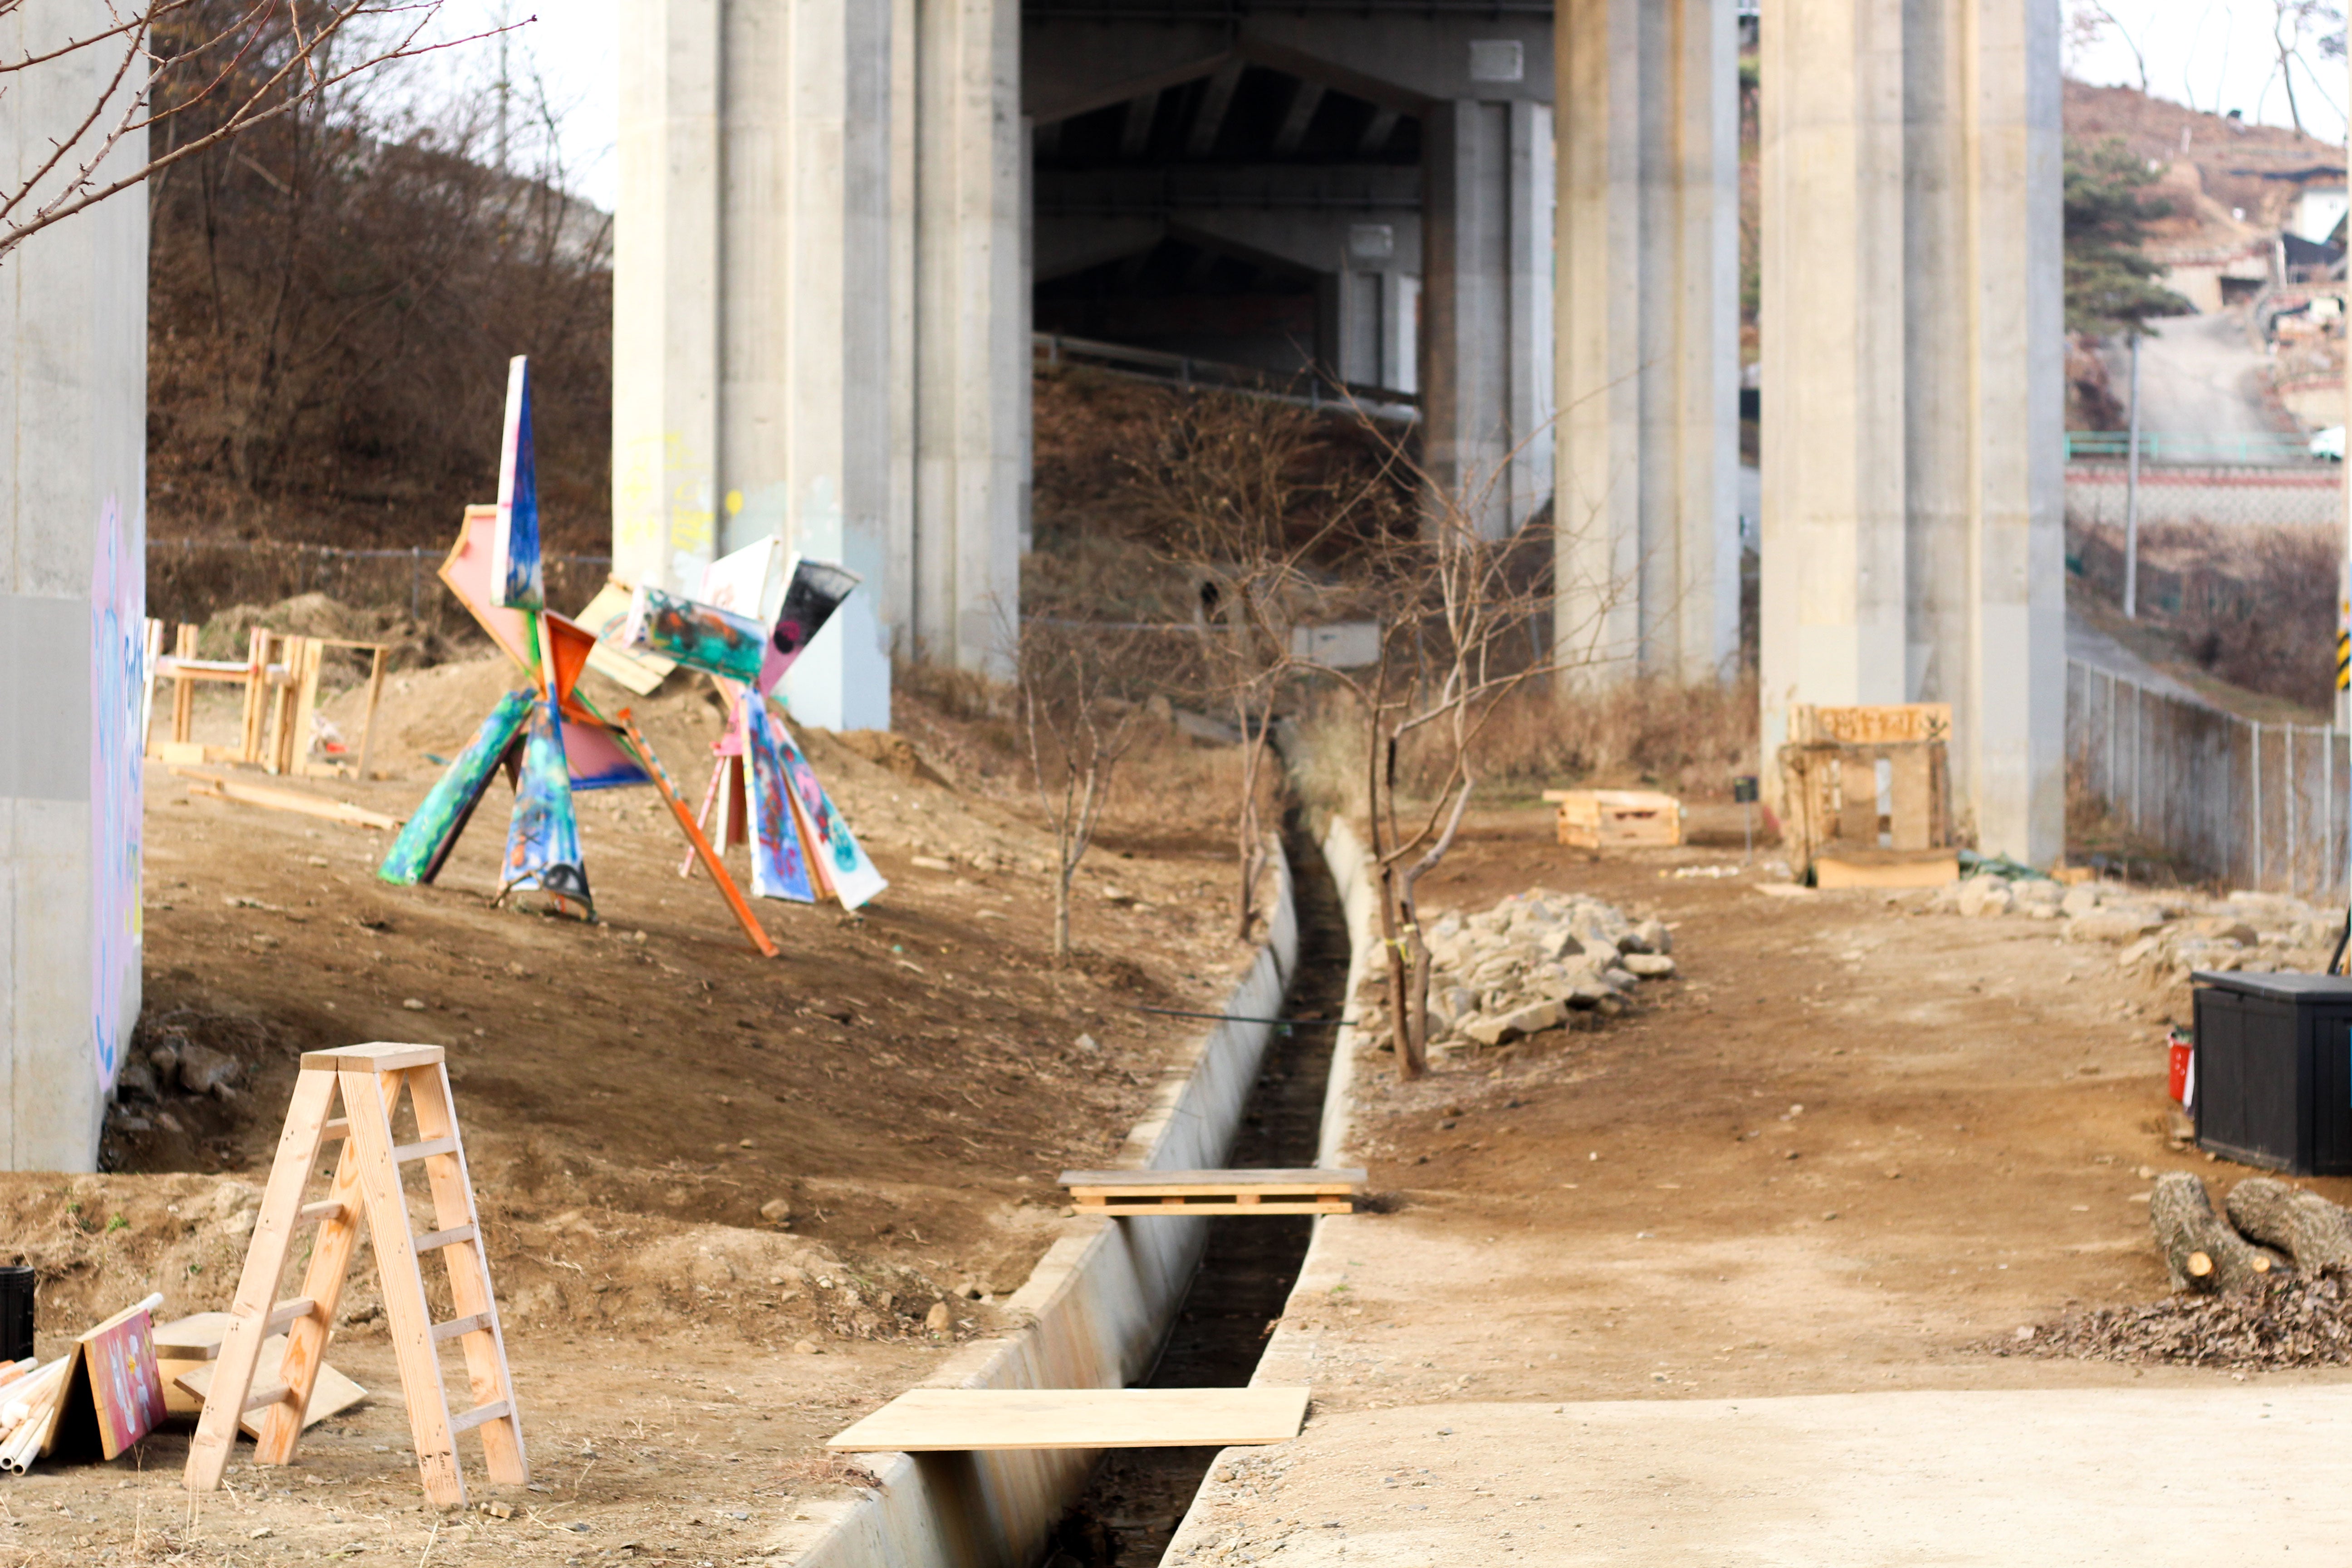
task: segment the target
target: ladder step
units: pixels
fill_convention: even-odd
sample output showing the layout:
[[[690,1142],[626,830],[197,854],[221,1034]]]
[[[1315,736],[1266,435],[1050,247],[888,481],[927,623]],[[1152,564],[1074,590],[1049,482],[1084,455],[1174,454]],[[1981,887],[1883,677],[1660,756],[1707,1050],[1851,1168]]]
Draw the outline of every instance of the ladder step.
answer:
[[[249,1393],[243,1405],[241,1415],[285,1401],[290,1394],[290,1389],[282,1382]]]
[[[478,1226],[468,1224],[426,1234],[416,1238],[413,1249],[419,1255],[458,1244],[478,1241]]]
[[[494,1324],[493,1313],[485,1311],[432,1325],[431,1337],[436,1343],[468,1333],[487,1330]]]
[[[436,1156],[455,1153],[458,1148],[457,1140],[453,1136],[446,1136],[395,1147],[392,1152],[394,1163],[406,1163]]]
[[[294,1298],[278,1303],[273,1308],[265,1323],[265,1333],[272,1332],[299,1320],[312,1316],[317,1310],[316,1302],[310,1298]]]
[[[451,1418],[446,1427],[452,1437],[490,1421],[508,1417],[511,1413],[510,1401],[498,1400],[479,1406]]]
[[[335,1118],[328,1121],[323,1124],[320,1136],[322,1143],[348,1138],[351,1131],[349,1118]]]
[[[312,1224],[340,1221],[349,1216],[349,1205],[340,1200],[330,1199],[306,1205],[297,1212],[297,1224]]]

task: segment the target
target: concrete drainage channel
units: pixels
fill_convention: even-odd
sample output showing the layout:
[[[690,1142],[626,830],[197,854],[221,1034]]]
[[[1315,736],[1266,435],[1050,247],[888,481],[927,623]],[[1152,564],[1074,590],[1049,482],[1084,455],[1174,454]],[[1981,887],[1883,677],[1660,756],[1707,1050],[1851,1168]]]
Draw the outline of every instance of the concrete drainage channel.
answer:
[[[1315,1231],[1312,1216],[1211,1218],[1207,1246],[1154,1368],[1137,1387],[1244,1386],[1249,1383],[1273,1326],[1280,1318]],[[1160,1562],[1178,1521],[1188,1510],[1218,1448],[1126,1449],[1107,1454],[1084,1493],[1060,1524],[1044,1568],[1133,1568]],[[1276,1033],[1267,1048],[1228,1163],[1238,1167],[1294,1168],[1315,1165],[1337,1027],[1304,1026]],[[1292,866],[1298,941],[1297,968],[1280,1016],[1323,1021],[1341,1017],[1347,1002],[1350,952],[1348,921],[1331,877],[1311,840],[1294,823],[1286,846]]]
[[[1245,1385],[1310,1244],[1312,1221],[1305,1218],[1109,1220],[1075,1217],[1007,1305],[1031,1321],[1020,1333],[964,1347],[927,1383],[940,1387],[1052,1388]],[[878,1486],[851,1500],[811,1507],[768,1542],[763,1556],[801,1568],[1064,1568],[1154,1563],[1218,1450],[1194,1449],[1145,1455],[1029,1451],[873,1456]],[[1173,1073],[1113,1163],[1152,1170],[1312,1163],[1329,1103],[1344,1103],[1343,1085],[1327,1082],[1335,1031],[1234,1022],[1212,1025],[1186,1072]],[[1276,860],[1277,894],[1266,941],[1223,1009],[1234,1018],[1337,1017],[1347,995],[1350,927],[1317,847],[1294,826],[1287,855]],[[1302,964],[1301,904],[1314,925]],[[1294,864],[1311,885],[1302,900],[1296,890]]]

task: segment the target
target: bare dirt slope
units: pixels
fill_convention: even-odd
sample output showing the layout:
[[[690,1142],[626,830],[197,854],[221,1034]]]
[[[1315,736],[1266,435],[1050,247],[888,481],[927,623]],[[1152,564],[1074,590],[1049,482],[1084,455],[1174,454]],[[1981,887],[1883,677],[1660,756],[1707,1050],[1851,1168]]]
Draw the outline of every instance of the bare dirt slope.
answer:
[[[40,1268],[42,1347],[155,1289],[172,1314],[226,1304],[300,1050],[378,1038],[446,1046],[542,1491],[512,1496],[513,1521],[477,1520],[470,1547],[444,1522],[433,1562],[596,1555],[634,1541],[646,1560],[730,1561],[805,1497],[856,1478],[819,1457],[817,1440],[922,1375],[955,1342],[1009,1326],[991,1300],[1014,1289],[1061,1226],[1060,1168],[1105,1163],[1200,1026],[1136,1007],[1217,1008],[1247,949],[1228,931],[1231,875],[1214,824],[1222,762],[1168,734],[1148,742],[1128,804],[1080,880],[1076,965],[1051,964],[1046,838],[1032,822],[986,716],[962,720],[902,697],[919,749],[902,737],[805,735],[814,762],[893,887],[862,912],[761,903],[781,958],[758,958],[704,877],[679,879],[680,835],[643,788],[581,796],[583,842],[600,924],[490,905],[506,823],[506,786],[498,784],[436,887],[391,888],[373,879],[384,835],[242,805],[192,798],[158,766],[148,781],[146,1017],[137,1048],[205,1047],[237,1063],[226,1097],[168,1085],[126,1099],[107,1130],[105,1175],[0,1177],[13,1256]],[[0,1560],[86,1563],[133,1546],[176,1561],[418,1560],[429,1536],[365,1249],[330,1358],[376,1393],[321,1433],[299,1474],[231,1475],[241,1492],[190,1510],[174,1487],[185,1437],[163,1434],[137,1458],[14,1483],[15,1527],[0,1522]],[[404,814],[512,678],[481,660],[396,676],[378,731],[385,782],[287,784]],[[639,710],[673,773],[698,797],[719,713],[682,680]],[[233,711],[206,710],[203,738],[226,741]]]

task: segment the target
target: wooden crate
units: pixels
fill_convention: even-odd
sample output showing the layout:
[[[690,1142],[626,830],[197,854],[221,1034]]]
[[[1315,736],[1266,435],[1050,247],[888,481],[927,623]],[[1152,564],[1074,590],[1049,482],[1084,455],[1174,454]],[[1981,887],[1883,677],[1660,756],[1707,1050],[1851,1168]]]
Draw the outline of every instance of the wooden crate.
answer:
[[[1943,740],[1869,742],[1813,742],[1782,746],[1783,838],[1790,862],[1801,877],[1825,856],[1837,856],[1857,864],[1888,854],[1923,858],[1951,845],[1947,752]],[[1880,814],[1877,774],[1881,763],[1887,766],[1891,811]]]
[[[1683,841],[1683,810],[1678,798],[1657,792],[1617,790],[1545,791],[1542,799],[1557,805],[1557,841],[1563,846],[1596,850],[1604,848],[1678,847]]]

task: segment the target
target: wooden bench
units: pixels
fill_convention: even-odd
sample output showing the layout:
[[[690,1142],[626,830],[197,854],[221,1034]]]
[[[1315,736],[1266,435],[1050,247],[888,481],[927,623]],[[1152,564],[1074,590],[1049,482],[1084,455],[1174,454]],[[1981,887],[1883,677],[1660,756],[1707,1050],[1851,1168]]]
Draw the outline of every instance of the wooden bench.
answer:
[[[1066,1171],[1058,1180],[1070,1193],[1077,1212],[1116,1215],[1312,1215],[1353,1213],[1353,1194],[1365,1184],[1367,1173],[1363,1169],[1276,1169]]]

